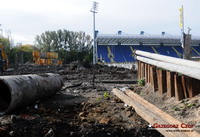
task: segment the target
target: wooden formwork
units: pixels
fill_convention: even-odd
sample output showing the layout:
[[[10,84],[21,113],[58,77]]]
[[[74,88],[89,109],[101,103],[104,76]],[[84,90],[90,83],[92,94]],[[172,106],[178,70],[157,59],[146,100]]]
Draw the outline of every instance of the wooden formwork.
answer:
[[[176,73],[168,71],[166,72],[167,86],[167,96],[170,97],[174,97],[175,95],[174,79],[174,74]]]
[[[144,63],[145,62],[138,61],[138,80],[145,80],[146,85],[148,83],[153,87],[153,91],[155,92],[158,91],[160,95],[162,95],[166,92],[168,97],[174,97],[175,95],[176,100],[181,100],[185,98],[191,98],[200,93],[200,80],[195,79],[181,74],[180,73],[168,71],[158,67]]]
[[[149,123],[152,125],[153,125],[156,123],[161,123],[165,125],[178,125],[178,128],[170,128],[170,130],[177,130],[181,131],[182,130],[186,130],[186,128],[182,128],[180,125],[183,123],[163,111],[152,104],[141,97],[137,94],[130,90],[127,90],[123,92],[117,89],[113,89],[112,92],[126,104],[133,107],[137,113],[138,114]],[[198,137],[200,136],[199,133],[198,133],[191,128],[187,128],[187,130],[193,131],[191,132],[168,132],[167,129],[160,128],[156,128],[160,133],[167,137]]]
[[[152,85],[153,89],[154,92],[158,90],[158,86],[157,77],[156,67],[154,66],[150,66],[150,76],[149,74],[150,80],[150,84]]]
[[[157,68],[156,72],[157,70],[157,75],[158,89],[160,95],[162,95],[167,92],[167,87],[166,89],[167,85],[166,87],[167,84],[166,79],[166,71],[161,69],[162,68]]]

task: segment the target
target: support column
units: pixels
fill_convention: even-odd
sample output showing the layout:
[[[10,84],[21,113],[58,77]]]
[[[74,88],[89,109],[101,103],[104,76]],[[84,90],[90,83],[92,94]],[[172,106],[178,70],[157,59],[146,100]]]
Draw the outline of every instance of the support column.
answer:
[[[159,94],[162,95],[167,92],[167,88],[165,87],[167,87],[166,82],[166,71],[165,70],[157,69],[157,76],[158,86]]]
[[[138,76],[138,80],[141,80],[141,63],[142,62],[138,61],[138,72],[137,70]]]
[[[177,72],[174,76],[174,80],[175,90],[175,97],[177,101],[181,100],[185,98],[184,95],[183,91],[184,93],[181,79],[182,76],[179,76]]]
[[[154,92],[158,90],[158,83],[157,76],[156,67],[155,66],[151,66],[151,71],[150,69],[151,73],[151,77],[150,75],[151,79],[151,84],[153,88],[153,90]]]
[[[172,97],[175,96],[174,82],[174,74],[176,73],[168,71],[167,72],[166,76],[167,74],[166,78],[167,76],[167,95],[168,97]]]
[[[193,78],[187,77],[186,80],[187,88],[189,96],[189,98],[191,98],[200,93],[200,83],[199,85],[200,81],[200,80],[195,79]]]

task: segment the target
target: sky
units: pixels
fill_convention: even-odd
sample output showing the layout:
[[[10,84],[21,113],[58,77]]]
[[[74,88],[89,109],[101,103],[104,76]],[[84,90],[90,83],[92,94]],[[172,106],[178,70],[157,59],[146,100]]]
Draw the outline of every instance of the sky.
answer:
[[[119,29],[125,34],[139,34],[141,30],[148,34],[161,34],[162,31],[172,35],[177,35],[181,34],[179,24],[180,20],[179,16],[180,16],[179,8],[183,5],[184,6],[185,32],[187,32],[189,26],[191,29],[191,35],[200,36],[200,7],[199,9],[200,1],[198,0],[94,0],[99,3],[98,12],[96,15],[96,29],[102,34],[116,34]],[[65,29],[73,31],[84,31],[93,37],[93,17],[90,9],[92,8],[93,0],[0,0],[1,5],[0,8],[0,27],[3,31],[3,36],[11,35],[15,44],[19,43],[26,44],[34,44],[35,35],[40,35],[44,32],[49,30],[51,31],[61,29]]]

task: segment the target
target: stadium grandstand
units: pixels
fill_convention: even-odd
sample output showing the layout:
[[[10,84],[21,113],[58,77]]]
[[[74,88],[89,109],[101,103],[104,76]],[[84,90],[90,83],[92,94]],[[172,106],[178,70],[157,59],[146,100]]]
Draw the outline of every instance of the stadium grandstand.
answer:
[[[98,61],[103,62],[106,64],[113,64],[117,66],[120,66],[120,64],[132,64],[136,61],[134,57],[134,50],[140,50],[158,54],[175,57],[178,58],[182,58],[183,56],[183,49],[181,46],[181,36],[171,35],[167,34],[163,31],[160,35],[156,35],[146,34],[142,30],[140,34],[133,35],[123,34],[122,31],[118,31],[118,33],[113,35],[107,34],[99,34],[97,30],[96,32],[96,37],[97,55]],[[191,43],[191,53],[192,59],[196,60],[200,59],[200,37],[194,36],[192,36]]]

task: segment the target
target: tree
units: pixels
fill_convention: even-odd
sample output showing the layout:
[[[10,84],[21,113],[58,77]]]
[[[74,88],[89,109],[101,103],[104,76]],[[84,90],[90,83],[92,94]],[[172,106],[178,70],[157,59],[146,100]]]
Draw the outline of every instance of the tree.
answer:
[[[47,31],[41,34],[42,35],[37,35],[35,39],[35,46],[39,48],[41,51],[50,52],[55,52],[59,53],[59,55],[60,59],[64,60],[65,63],[68,63],[73,61],[78,60],[82,61],[86,59],[91,62],[91,58],[90,57],[92,53],[91,50],[92,45],[92,41],[91,37],[84,32],[82,31],[78,32],[70,31],[64,29],[64,30],[51,31]]]
[[[10,38],[0,37],[0,45],[1,43],[4,47],[7,55],[9,55],[11,48],[11,41],[8,39]]]
[[[32,51],[33,51],[35,47],[32,45],[20,45],[16,46],[12,48],[10,53],[9,56],[9,62],[11,63],[15,63],[16,59],[18,63],[25,63],[29,61],[32,61]],[[23,62],[20,61],[21,57],[23,57]],[[16,58],[17,55],[17,60]]]
[[[23,56],[23,62],[33,61],[32,60],[32,53],[33,49],[37,48],[32,45],[20,45],[12,47],[11,45],[12,41],[8,36],[8,38],[2,37],[0,37],[0,43],[4,46],[9,62],[9,64],[14,63],[15,63],[16,57],[17,55],[19,61]]]

